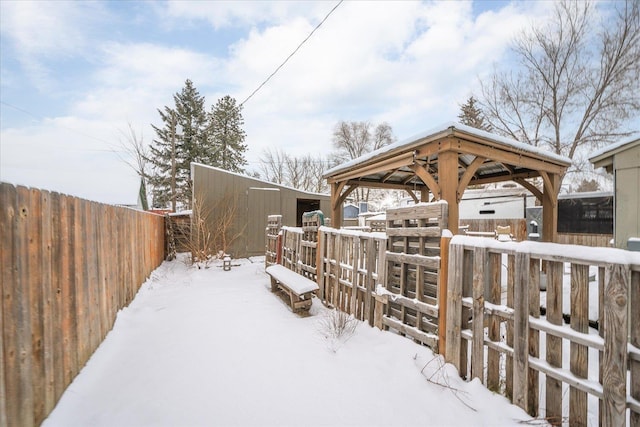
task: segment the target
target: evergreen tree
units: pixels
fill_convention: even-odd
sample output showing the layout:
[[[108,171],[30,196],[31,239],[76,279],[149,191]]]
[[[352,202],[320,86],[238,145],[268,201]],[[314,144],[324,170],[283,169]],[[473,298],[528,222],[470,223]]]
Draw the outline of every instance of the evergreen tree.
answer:
[[[148,178],[148,182],[152,188],[152,206],[155,208],[164,208],[170,205],[175,211],[177,200],[177,189],[180,184],[177,178],[176,162],[177,154],[177,121],[175,111],[169,107],[164,106],[164,110],[157,109],[164,124],[163,127],[152,126],[157,136],[153,141],[150,147],[150,154],[148,159],[151,165],[152,170]]]
[[[248,147],[244,142],[246,135],[242,128],[244,121],[241,112],[242,106],[236,104],[236,100],[227,95],[217,101],[212,107],[208,117],[209,121],[208,131],[209,145],[212,151],[208,153],[208,163],[229,171],[236,172],[244,172],[243,166],[247,164],[244,154]]]
[[[486,119],[481,109],[477,104],[477,100],[471,95],[465,104],[460,105],[461,112],[458,116],[460,123],[469,126],[486,131],[490,131],[493,129]]]
[[[166,207],[170,205],[173,210],[190,207],[191,195],[190,162],[205,162],[212,157],[213,147],[208,147],[206,133],[206,113],[204,105],[204,97],[199,94],[191,81],[187,79],[181,92],[174,94],[175,109],[165,106],[163,110],[158,110],[163,123],[163,127],[152,126],[157,136],[150,148],[149,160],[153,169],[149,181],[153,188],[152,193],[154,207]]]

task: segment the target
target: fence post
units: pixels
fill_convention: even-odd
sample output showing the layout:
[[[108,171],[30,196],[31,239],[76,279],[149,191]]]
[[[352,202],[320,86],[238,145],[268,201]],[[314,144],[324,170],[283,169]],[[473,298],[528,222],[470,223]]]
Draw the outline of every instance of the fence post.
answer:
[[[323,240],[324,242],[324,234],[319,228],[317,232],[316,260],[316,281],[319,287],[319,299],[324,302],[324,257],[323,253],[324,249]]]
[[[281,230],[279,232],[276,239],[276,264],[281,264],[282,258],[282,256],[283,234]]]
[[[374,312],[373,326],[381,330],[384,330],[383,320],[384,314],[384,309],[388,302],[388,295],[378,295],[374,293],[373,295],[375,307]]]
[[[629,300],[630,308],[628,311],[630,315],[629,323],[630,329],[629,333],[630,339],[630,344],[640,350],[640,271],[633,271],[631,278],[631,282],[629,290],[630,296]],[[629,369],[631,373],[631,387],[630,394],[636,401],[640,401],[640,360],[630,358],[629,363]],[[640,426],[640,413],[632,410],[630,416],[631,426],[635,427]]]
[[[462,292],[462,274],[464,247],[461,245],[451,245],[449,248],[449,272],[454,274],[448,274],[447,297],[446,340],[445,361],[453,364],[460,372],[461,321],[462,311],[462,304],[461,300]]]
[[[365,283],[366,291],[364,303],[365,320],[367,320],[370,326],[374,326],[374,319],[372,315],[372,307],[373,303],[372,299],[372,295],[375,291],[375,284],[373,278],[373,272],[376,260],[375,253],[375,241],[373,237],[369,237],[366,242],[366,274]]]
[[[536,259],[530,258],[529,263],[529,315],[535,318],[540,318],[540,260]],[[533,417],[537,417],[539,404],[539,374],[537,370],[530,368],[528,372],[528,404],[527,412]],[[529,356],[539,358],[539,331],[529,327]]]
[[[529,254],[518,251],[515,256],[515,266],[514,303],[514,343],[513,348],[514,352],[513,361],[513,395],[512,402],[527,411],[528,397],[528,367],[529,345],[529,289],[527,285],[529,278],[529,271],[530,265]]]
[[[472,334],[471,373],[471,378],[479,378],[482,382],[484,379],[484,293],[486,273],[488,272],[487,265],[487,249],[484,247],[475,247],[474,251],[472,293],[473,300],[472,315]]]
[[[353,236],[353,246],[350,245],[352,252],[351,269],[352,267],[352,283],[351,294],[350,307],[344,307],[349,309],[350,313],[355,318],[359,320],[364,320],[364,316],[361,318],[359,318],[358,313],[358,284],[357,286],[358,278],[358,269],[360,246],[360,238],[357,236]]]
[[[440,242],[440,262],[438,300],[439,311],[438,326],[438,351],[441,355],[446,356],[446,341],[447,319],[447,297],[449,265],[449,248],[451,237],[447,236],[442,236]]]
[[[628,292],[631,273],[628,265],[610,264],[605,267],[605,300],[604,313],[606,329],[605,334],[605,343],[603,375],[603,399],[604,403],[603,426],[624,426],[626,422],[627,339],[628,335],[627,312]]]

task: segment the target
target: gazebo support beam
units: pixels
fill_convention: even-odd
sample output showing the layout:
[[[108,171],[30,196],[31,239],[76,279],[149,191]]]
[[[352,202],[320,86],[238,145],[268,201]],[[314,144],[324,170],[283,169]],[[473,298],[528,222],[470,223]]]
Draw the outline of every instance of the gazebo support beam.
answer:
[[[541,202],[542,202],[543,198],[543,193],[535,186],[531,183],[527,181],[523,178],[514,178],[513,181],[522,186],[528,190]]]
[[[406,190],[406,191],[416,204],[420,202],[419,201],[416,195],[413,190],[407,189]]]
[[[461,199],[464,192],[478,169],[484,162],[487,158],[480,156],[478,156],[468,165],[458,184],[457,193],[457,202],[459,203]]]
[[[441,187],[432,175],[422,166],[418,164],[414,164],[409,167],[416,173],[416,174],[425,184],[434,195],[436,198],[441,199]],[[455,166],[456,176],[456,182],[457,180],[457,155],[456,158],[456,162]]]
[[[448,204],[448,228],[454,234],[458,234],[459,228],[459,208],[457,196],[459,182],[458,181],[458,153],[455,151],[448,151],[440,152],[438,158],[438,174],[440,194],[432,191],[437,200],[445,200]]]
[[[331,219],[332,223],[332,227],[336,228],[340,228],[342,224],[343,218],[342,206],[345,200],[358,186],[351,184],[343,193],[343,190],[347,183],[347,181],[340,181],[342,182],[332,183],[331,186],[331,201],[332,215]]]
[[[553,242],[557,242],[557,219],[558,205],[557,201],[558,197],[560,180],[558,174],[551,174],[541,171],[541,175],[544,183],[544,188],[542,200],[543,212],[543,241]]]

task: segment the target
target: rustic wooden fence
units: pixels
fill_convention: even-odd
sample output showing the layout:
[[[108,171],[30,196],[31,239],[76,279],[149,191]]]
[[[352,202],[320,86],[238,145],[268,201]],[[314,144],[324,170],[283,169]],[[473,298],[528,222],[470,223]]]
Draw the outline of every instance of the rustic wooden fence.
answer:
[[[381,282],[384,275],[384,256],[386,248],[386,235],[379,233],[367,233],[355,230],[336,229],[322,226],[319,230],[318,245],[319,260],[317,281],[319,286],[319,298],[328,305],[336,308],[370,324],[374,326],[374,316],[376,284]]]
[[[385,327],[394,329],[438,350],[439,312],[440,301],[441,237],[443,230],[447,228],[448,208],[447,203],[429,203],[403,208],[388,210],[386,216],[387,251],[384,260],[386,264],[386,279],[384,283],[386,312],[381,321]]]
[[[0,307],[0,426],[38,426],[53,408],[65,389],[71,382],[112,327],[118,310],[129,304],[143,281],[164,259],[164,218],[160,216],[88,201],[56,193],[2,183],[0,189],[0,290],[2,297]]]
[[[456,236],[451,240],[449,267],[446,360],[457,367],[461,375],[481,379],[489,389],[503,393],[533,416],[540,416],[557,425],[568,421],[572,425],[625,425],[628,407],[632,426],[640,426],[640,256],[630,252],[613,249],[601,249],[533,242],[503,243],[490,239]],[[596,317],[598,329],[589,328],[590,317]],[[590,362],[599,368],[595,374],[589,368]],[[541,290],[541,281],[546,283],[546,290]]]
[[[336,229],[319,225],[318,216],[308,215],[301,228],[283,226],[281,232],[282,264],[288,268],[316,281],[319,286],[318,297],[326,304],[383,329],[391,328],[418,341],[426,344],[438,351],[438,332],[445,333],[439,322],[443,317],[443,301],[447,294],[440,289],[446,282],[441,280],[441,234],[446,227],[447,203],[433,203],[388,210],[386,224],[387,233],[373,233],[347,229]]]

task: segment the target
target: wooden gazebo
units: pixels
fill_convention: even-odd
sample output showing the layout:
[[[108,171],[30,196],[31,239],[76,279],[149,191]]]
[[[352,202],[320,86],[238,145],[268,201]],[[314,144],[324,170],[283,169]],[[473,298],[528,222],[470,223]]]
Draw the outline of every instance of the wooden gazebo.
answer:
[[[342,223],[342,206],[347,197],[358,187],[405,190],[415,201],[446,200],[449,206],[449,228],[454,234],[458,234],[459,203],[466,188],[470,185],[512,181],[526,188],[540,200],[543,207],[543,240],[555,242],[557,235],[557,199],[561,178],[571,163],[570,159],[540,149],[536,147],[456,123],[448,123],[438,128],[385,147],[338,166],[328,171],[324,175],[331,187],[332,223],[338,228]],[[534,183],[533,178],[542,182],[541,189]]]

